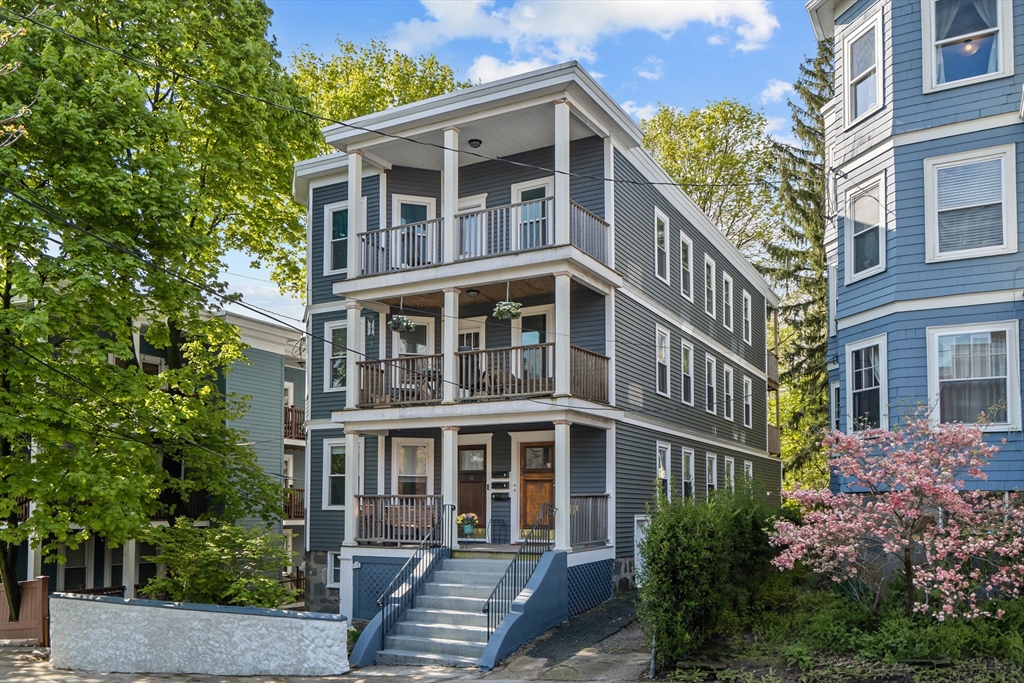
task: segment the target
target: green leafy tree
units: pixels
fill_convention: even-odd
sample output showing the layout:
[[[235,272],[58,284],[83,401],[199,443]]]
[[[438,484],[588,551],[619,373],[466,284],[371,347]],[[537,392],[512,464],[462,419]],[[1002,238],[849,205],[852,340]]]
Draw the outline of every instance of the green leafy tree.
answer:
[[[785,426],[792,437],[785,442],[783,457],[788,472],[798,472],[807,467],[810,475],[828,470],[822,437],[829,425],[827,356],[828,344],[828,294],[825,232],[828,215],[826,200],[825,129],[821,109],[833,96],[832,45],[828,41],[819,43],[817,55],[801,64],[800,77],[793,86],[800,102],[790,101],[794,134],[800,145],[782,148],[780,195],[786,220],[780,239],[768,248],[774,264],[769,273],[775,282],[785,283],[787,289],[780,311],[786,327],[781,350],[782,381],[790,408]]]
[[[151,580],[141,592],[147,597],[166,597],[174,601],[221,605],[275,608],[294,599],[297,591],[283,587],[278,577],[280,570],[294,561],[286,549],[284,536],[258,527],[248,528],[232,524],[197,527],[187,520],[180,519],[171,527],[154,527],[145,538],[159,550],[159,555],[143,558],[165,566],[165,573]]]
[[[775,239],[779,229],[777,182],[777,148],[767,131],[767,120],[762,113],[731,99],[725,99],[685,113],[663,104],[652,118],[641,122],[644,146],[670,175],[741,252],[756,263],[763,261],[767,245]]]
[[[14,577],[19,545],[28,540],[53,560],[63,544],[73,547],[94,535],[117,545],[149,528],[149,517],[163,501],[203,491],[225,518],[274,517],[280,513],[280,485],[268,479],[242,436],[225,425],[242,407],[218,390],[218,379],[243,353],[236,328],[204,312],[221,304],[227,289],[218,279],[225,250],[238,247],[274,265],[278,282],[296,280],[304,236],[299,214],[289,200],[293,156],[312,156],[317,128],[308,117],[266,106],[87,45],[72,36],[215,83],[303,109],[308,104],[278,62],[279,53],[266,37],[271,11],[257,0],[219,0],[187,5],[165,0],[143,3],[57,1],[26,34],[4,46],[19,68],[0,78],[0,101],[15,109],[32,103],[32,116],[21,119],[27,133],[17,144],[0,150],[0,446],[0,574],[14,616],[21,598]],[[139,335],[166,355],[167,369],[157,377],[141,372]],[[13,0],[0,9],[0,34],[18,30],[18,20],[10,11],[28,14],[32,4]],[[23,513],[24,500],[35,501],[31,516]]]

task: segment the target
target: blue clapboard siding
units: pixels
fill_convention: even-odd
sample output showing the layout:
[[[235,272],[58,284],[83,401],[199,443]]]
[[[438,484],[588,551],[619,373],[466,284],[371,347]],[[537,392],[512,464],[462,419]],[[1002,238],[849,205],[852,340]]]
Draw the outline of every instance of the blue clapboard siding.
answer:
[[[310,304],[318,304],[337,299],[333,294],[333,282],[344,279],[344,275],[324,276],[324,252],[325,242],[324,205],[347,201],[348,197],[347,181],[313,189],[311,209],[311,258],[310,267],[311,281]],[[378,229],[380,222],[380,205],[379,198],[380,176],[366,176],[362,182],[362,194],[367,203],[367,229]]]
[[[329,322],[345,321],[347,316],[344,309],[322,313],[312,314],[311,319],[312,333],[308,347],[308,357],[311,365],[310,408],[310,414],[306,416],[307,420],[319,420],[330,419],[332,412],[344,409],[346,400],[345,391],[324,391],[328,378],[325,367],[325,359],[329,337],[325,332],[325,324]],[[366,342],[366,359],[376,359],[380,331],[376,312],[365,309],[361,312]],[[375,333],[370,335],[371,327]]]
[[[363,445],[363,479],[361,491],[364,495],[376,495],[378,483],[378,436],[374,435],[366,435],[362,437]]]
[[[434,217],[441,218],[441,172],[432,170],[399,166],[395,166],[387,172],[387,226],[395,225],[399,222],[393,214],[393,196],[397,194],[432,198],[434,202]]]
[[[337,551],[344,540],[344,510],[323,510],[324,470],[324,440],[339,440],[344,444],[344,430],[312,430],[307,440],[310,457],[309,463],[310,475],[310,487],[306,494],[308,505],[309,546],[307,551]]]
[[[607,492],[606,481],[606,466],[607,446],[606,431],[583,425],[573,424],[570,428],[570,494],[599,494]]]
[[[294,389],[294,399],[295,407],[302,408],[304,404],[305,390],[305,371],[301,368],[286,366],[284,370],[285,374],[284,379],[288,382],[292,382]]]

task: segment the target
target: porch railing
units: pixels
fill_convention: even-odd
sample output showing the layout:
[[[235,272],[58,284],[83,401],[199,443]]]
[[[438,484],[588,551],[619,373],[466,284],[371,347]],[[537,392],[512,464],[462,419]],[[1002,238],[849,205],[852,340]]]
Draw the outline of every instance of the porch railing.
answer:
[[[774,455],[781,455],[781,434],[779,426],[769,424],[767,427],[767,449],[769,454]]]
[[[463,260],[536,249],[554,244],[553,215],[553,196],[542,199],[461,214],[456,217],[457,259]]]
[[[361,275],[375,275],[442,263],[442,219],[433,219],[425,221],[364,232],[359,236],[361,253]]]
[[[778,357],[771,351],[767,351],[767,380],[769,388],[779,389],[779,366]]]
[[[608,245],[609,239],[609,224],[602,219],[575,202],[570,201],[570,243],[594,258],[603,263],[607,264]]]
[[[482,610],[487,616],[487,635],[488,641],[501,622],[510,612],[512,604],[526,586],[544,553],[550,550],[553,544],[554,508],[546,503],[542,505],[536,522],[527,534],[514,557],[507,568],[505,573],[488,598]]]
[[[420,543],[434,526],[442,509],[442,497],[438,495],[356,495],[356,541],[364,543],[395,544],[413,544]]]
[[[443,354],[429,355],[371,361],[362,361],[358,363],[360,383],[359,407],[367,407],[392,404],[432,403],[441,401],[443,395]]]
[[[459,398],[465,400],[536,395],[554,392],[554,343],[457,352],[456,361],[459,372]]]
[[[287,487],[285,490],[284,506],[285,518],[289,520],[304,519],[304,489],[299,488]]]
[[[570,544],[575,547],[606,543],[608,539],[608,508],[609,494],[570,495]]]
[[[126,586],[109,586],[108,587],[90,588],[81,588],[73,590],[67,590],[66,592],[79,594],[116,597],[124,597],[126,592]]]
[[[575,346],[570,346],[570,390],[573,396],[603,403],[608,403],[608,375],[609,357]]]
[[[304,440],[305,437],[304,426],[305,419],[304,414],[304,409],[290,406],[284,406],[284,438],[289,439],[297,439]]]

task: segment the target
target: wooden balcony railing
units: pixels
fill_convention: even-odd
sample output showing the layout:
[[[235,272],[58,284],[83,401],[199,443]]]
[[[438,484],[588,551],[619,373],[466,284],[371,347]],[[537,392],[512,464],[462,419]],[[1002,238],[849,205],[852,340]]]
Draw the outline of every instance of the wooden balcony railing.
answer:
[[[442,264],[442,219],[432,219],[426,221],[365,232],[359,235],[361,256],[360,267],[360,274],[364,276],[374,275],[433,265]]]
[[[553,197],[461,214],[456,217],[457,229],[457,258],[461,260],[485,257],[540,248],[554,244]]]
[[[570,346],[570,391],[573,396],[603,403],[608,403],[608,386],[609,380],[608,371],[609,357],[575,346]]]
[[[284,406],[284,438],[289,439],[293,439],[304,440],[305,436],[304,427],[304,409],[290,406]]]
[[[126,590],[126,586],[109,586],[111,587],[88,588],[81,588],[73,590],[67,590],[66,592],[88,595],[108,596],[117,597],[125,597]]]
[[[418,544],[433,527],[442,508],[442,497],[438,495],[356,495],[357,516],[356,523],[356,541],[363,543],[402,544]]]
[[[548,394],[554,392],[554,343],[457,352],[456,360],[459,371],[459,399],[464,400],[475,400]]]
[[[30,502],[28,498],[24,497],[17,497],[16,502],[18,506],[17,515],[18,522],[23,522],[27,520],[30,514]]]
[[[155,520],[169,520],[173,517],[183,516],[192,519],[196,519],[207,512],[209,508],[208,496],[206,491],[191,491],[185,497],[173,490],[165,490],[160,494],[158,511],[151,517]]]
[[[443,398],[443,354],[414,356],[373,361],[362,361],[358,363],[360,383],[359,407],[367,407],[395,404],[426,404],[438,402]]]
[[[285,518],[289,520],[293,520],[304,519],[305,515],[304,500],[304,489],[291,487],[285,488],[284,508]]]
[[[601,262],[607,264],[607,259],[610,227],[607,222],[575,202],[570,202],[570,243]]]
[[[608,539],[608,494],[595,494],[591,495],[570,495],[570,544],[575,547],[606,543]]]
[[[770,454],[775,455],[781,455],[781,432],[779,426],[768,424],[767,427],[767,449]]]
[[[779,368],[777,356],[773,352],[769,351],[767,353],[767,371],[768,385],[769,389],[779,389]]]

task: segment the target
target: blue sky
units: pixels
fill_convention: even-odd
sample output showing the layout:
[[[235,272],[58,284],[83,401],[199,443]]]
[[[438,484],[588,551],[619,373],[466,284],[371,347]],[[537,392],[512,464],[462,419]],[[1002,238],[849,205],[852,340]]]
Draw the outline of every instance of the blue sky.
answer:
[[[268,0],[273,14],[271,30],[285,63],[293,52],[306,45],[319,54],[331,54],[339,39],[362,43],[378,38],[408,54],[432,54],[455,69],[459,78],[486,81],[576,58],[634,118],[643,118],[661,103],[687,110],[726,97],[763,109],[775,136],[788,138],[789,116],[786,100],[803,58],[816,52],[814,36],[802,0],[592,0],[458,0],[392,1]],[[299,301],[278,296],[264,273],[249,268],[246,258],[234,254],[229,260],[227,278],[234,291],[242,292],[246,301],[299,319],[302,315]]]

